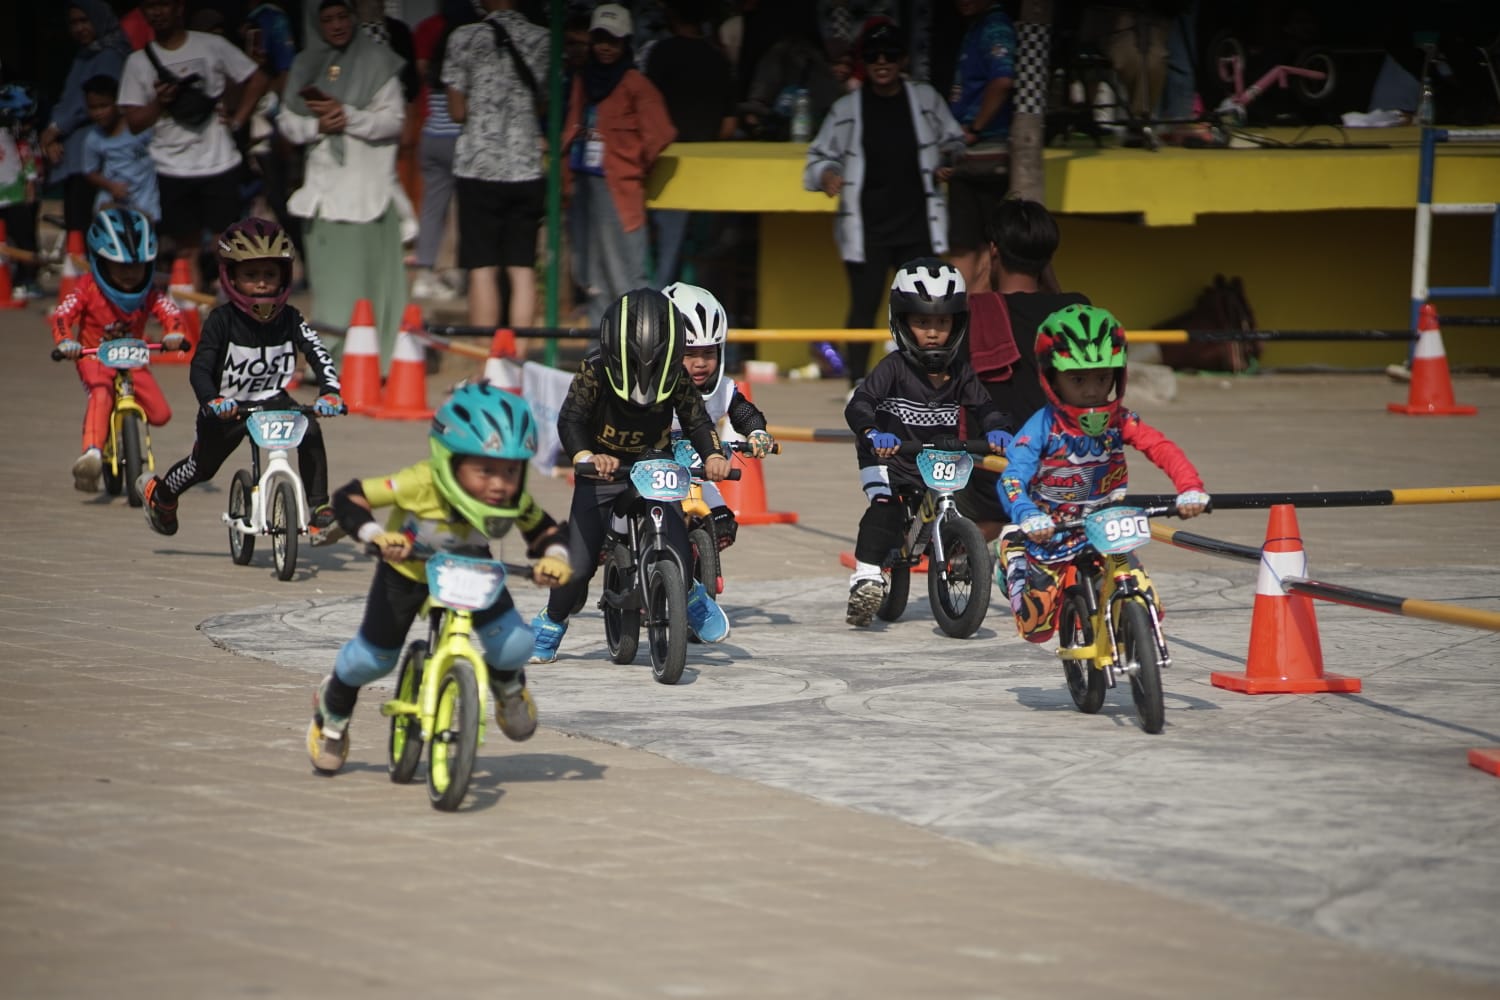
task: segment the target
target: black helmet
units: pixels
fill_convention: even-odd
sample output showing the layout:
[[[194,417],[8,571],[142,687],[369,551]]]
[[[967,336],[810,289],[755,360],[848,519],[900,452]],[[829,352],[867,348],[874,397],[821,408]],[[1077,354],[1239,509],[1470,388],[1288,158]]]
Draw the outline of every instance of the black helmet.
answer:
[[[937,373],[946,369],[961,347],[968,331],[969,319],[965,282],[960,272],[950,264],[936,258],[918,258],[903,264],[894,276],[889,299],[889,322],[891,333],[900,351],[920,372]],[[953,323],[948,340],[941,348],[926,350],[920,348],[914,339],[907,318],[909,314],[953,315]]]
[[[683,375],[685,325],[677,310],[663,293],[649,288],[638,288],[627,293],[607,307],[600,325],[600,347],[610,387],[621,400],[642,408],[656,405],[671,397]]]

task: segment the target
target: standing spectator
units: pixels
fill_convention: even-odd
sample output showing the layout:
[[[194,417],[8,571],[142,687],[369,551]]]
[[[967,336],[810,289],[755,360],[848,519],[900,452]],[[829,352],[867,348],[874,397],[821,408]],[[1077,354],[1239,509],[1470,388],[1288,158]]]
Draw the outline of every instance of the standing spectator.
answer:
[[[906,60],[905,38],[895,26],[887,22],[868,30],[857,49],[867,80],[861,88],[836,102],[808,150],[803,182],[807,190],[821,190],[840,201],[834,230],[849,282],[850,301],[845,326],[851,330],[875,327],[876,311],[889,284],[887,275],[906,261],[933,256],[946,250],[947,209],[940,184],[943,157],[962,153],[963,135],[940,94],[927,84],[902,80]],[[862,379],[868,365],[869,343],[848,344],[846,370],[852,386]]]
[[[591,60],[574,83],[562,138],[577,211],[582,211],[587,229],[586,274],[589,324],[597,327],[608,304],[646,283],[645,263],[647,248],[645,181],[655,160],[677,136],[660,93],[645,76],[632,67],[630,13],[619,4],[604,4],[595,9],[590,20]]]
[[[161,204],[161,235],[177,259],[188,259],[196,287],[204,287],[198,254],[206,230],[214,239],[242,214],[239,187],[242,158],[225,120],[237,111],[243,86],[257,70],[254,61],[222,37],[187,30],[184,26],[184,0],[143,0],[140,9],[155,33],[155,40],[126,59],[118,100],[133,133],[154,129],[150,149],[157,167]]]
[[[1013,24],[996,0],[956,0],[958,12],[968,21],[961,43],[949,101],[954,118],[960,123],[969,152],[950,180],[951,215],[949,232],[950,258],[963,275],[969,289],[990,288],[988,269],[989,257],[985,229],[989,214],[1005,194],[1009,183],[1007,142],[1013,110],[1011,98],[1014,85],[1016,36]]]
[[[84,168],[86,179],[98,191],[93,208],[96,213],[111,203],[136,209],[155,225],[161,214],[156,168],[150,153],[152,130],[137,134],[129,130],[117,104],[118,80],[100,74],[84,82],[83,88],[89,115],[95,126],[87,135],[85,143]]]
[[[454,169],[459,207],[459,265],[469,272],[469,323],[491,329],[500,323],[500,268],[509,282],[509,327],[522,328],[534,325],[536,302],[536,245],[544,208],[545,185],[538,109],[549,60],[549,32],[527,21],[516,9],[515,0],[483,0],[488,15],[480,23],[459,28],[449,39],[441,81],[447,88],[450,116],[464,127],[455,147]]]
[[[66,76],[59,99],[53,109],[51,122],[43,131],[41,141],[52,169],[49,173],[49,183],[64,183],[63,213],[67,230],[83,233],[92,221],[95,190],[83,175],[84,146],[89,130],[90,119],[85,103],[84,82],[101,74],[118,79],[131,49],[113,12],[103,0],[71,0],[65,9],[70,37],[79,47]]]
[[[586,282],[587,221],[577,206],[575,199],[567,199],[564,208],[571,287],[573,292],[572,303],[575,312],[587,302]],[[589,11],[570,13],[564,25],[563,95],[571,95],[574,77],[580,74],[588,64],[590,54]]]
[[[0,86],[0,217],[6,224],[8,241],[19,250],[35,252],[37,248],[36,236],[39,207],[38,194],[42,179],[43,159],[34,126],[36,100],[28,84],[10,83]],[[19,262],[11,295],[13,302],[42,297],[36,282],[37,264]],[[9,266],[0,258],[0,268]]]
[[[667,0],[666,13],[671,36],[653,44],[646,66],[646,76],[660,92],[680,142],[706,142],[730,139],[735,129],[733,86],[728,59],[703,36],[702,25],[706,10],[704,0]],[[693,213],[681,210],[651,210],[650,215],[657,239],[655,285],[660,289],[677,281],[683,243]]]
[[[290,192],[301,184],[302,164],[300,149],[282,136],[275,123],[285,89],[286,79],[297,52],[291,21],[284,9],[277,2],[261,2],[249,11],[241,28],[244,49],[260,70],[247,90],[247,96],[231,123],[231,129],[237,133],[248,124],[250,131],[250,155],[262,182],[266,203],[293,243],[297,256],[305,261],[305,250],[300,221],[290,213],[287,204]]]
[[[419,23],[414,33],[417,67],[423,81],[426,113],[419,142],[419,161],[422,179],[422,195],[412,296],[418,299],[453,299],[458,292],[441,280],[434,270],[445,232],[454,188],[454,151],[463,127],[450,117],[447,94],[442,79],[447,42],[456,28],[475,22],[476,16],[470,0],[444,0],[442,10]]]
[[[357,29],[349,0],[320,0],[315,32],[288,72],[285,108],[278,123],[288,140],[308,147],[304,184],[289,200],[289,211],[305,220],[306,267],[314,293],[313,323],[338,328],[348,323],[356,299],[367,298],[373,302],[383,365],[389,363],[406,300],[395,167],[396,149],[405,113],[400,80],[401,58]]]

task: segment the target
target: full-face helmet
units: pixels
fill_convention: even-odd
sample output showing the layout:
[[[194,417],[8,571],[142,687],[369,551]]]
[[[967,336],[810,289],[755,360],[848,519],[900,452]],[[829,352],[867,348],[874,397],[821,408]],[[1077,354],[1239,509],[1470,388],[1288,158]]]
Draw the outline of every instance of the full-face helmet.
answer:
[[[671,398],[683,376],[684,321],[676,308],[662,292],[642,287],[626,293],[607,308],[600,326],[600,348],[610,388],[619,399],[636,407],[644,408],[657,405]]]
[[[684,349],[711,347],[717,348],[717,365],[715,373],[705,386],[699,388],[703,396],[710,396],[717,390],[723,378],[728,324],[727,315],[721,303],[712,293],[701,287],[676,281],[662,291],[684,319]]]
[[[1049,315],[1039,328],[1035,344],[1036,360],[1044,392],[1052,406],[1081,431],[1091,436],[1102,435],[1122,406],[1127,372],[1126,332],[1112,314],[1103,308],[1073,303]],[[1101,369],[1114,371],[1113,397],[1101,407],[1081,408],[1062,403],[1052,382],[1052,373]]]
[[[967,335],[969,320],[965,282],[960,272],[953,266],[936,258],[918,258],[903,265],[897,270],[891,287],[889,301],[889,322],[891,333],[900,352],[920,371],[932,374],[944,371],[956,356]],[[953,323],[949,336],[942,348],[922,349],[913,335],[908,318],[912,314],[953,316]]]

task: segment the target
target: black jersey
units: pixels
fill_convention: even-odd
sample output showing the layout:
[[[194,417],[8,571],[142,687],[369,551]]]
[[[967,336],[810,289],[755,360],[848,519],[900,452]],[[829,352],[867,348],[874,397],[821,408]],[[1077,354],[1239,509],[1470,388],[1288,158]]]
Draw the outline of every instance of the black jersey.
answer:
[[[191,386],[201,404],[219,396],[244,402],[267,399],[283,391],[295,373],[298,352],[306,357],[318,381],[320,394],[337,393],[341,387],[331,356],[297,309],[287,304],[269,323],[256,322],[230,303],[216,307],[204,321],[200,341],[192,359],[189,375]]]
[[[609,387],[601,356],[597,352],[584,359],[572,381],[558,416],[559,439],[569,460],[582,451],[614,456],[626,462],[634,461],[644,452],[668,449],[673,413],[701,456],[706,457],[720,451],[720,441],[700,394],[686,375],[681,376],[670,399],[658,406],[641,408],[624,402]]]

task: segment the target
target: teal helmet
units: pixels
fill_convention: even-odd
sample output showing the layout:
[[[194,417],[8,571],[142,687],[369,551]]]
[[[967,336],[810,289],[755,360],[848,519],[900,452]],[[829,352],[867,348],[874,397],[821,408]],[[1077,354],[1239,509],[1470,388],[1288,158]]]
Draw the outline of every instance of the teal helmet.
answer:
[[[535,424],[530,408],[523,398],[481,380],[459,386],[435,413],[429,436],[434,482],[442,498],[471,525],[492,537],[502,534],[519,512],[519,500],[525,489],[526,464],[536,453],[537,437]],[[516,495],[516,506],[492,507],[470,494],[457,482],[454,469],[455,460],[465,456],[520,460],[523,464],[520,487]]]
[[[1070,423],[1090,436],[1100,436],[1115,418],[1123,404],[1127,365],[1125,330],[1108,310],[1089,305],[1072,304],[1050,314],[1039,327],[1035,343],[1035,355],[1043,390],[1050,404]],[[1056,393],[1052,380],[1053,372],[1100,370],[1114,370],[1114,397],[1102,407],[1082,408],[1065,404]]]

